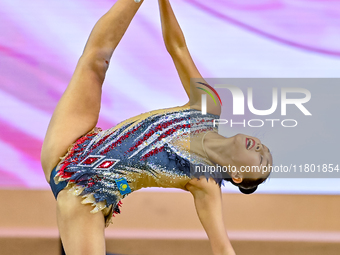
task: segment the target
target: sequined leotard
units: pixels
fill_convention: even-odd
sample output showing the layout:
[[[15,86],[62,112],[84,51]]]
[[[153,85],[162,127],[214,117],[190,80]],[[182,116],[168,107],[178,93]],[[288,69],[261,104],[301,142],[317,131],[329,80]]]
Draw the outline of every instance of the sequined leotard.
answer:
[[[213,125],[213,120],[220,117],[212,114],[202,115],[200,111],[192,109],[181,109],[169,112],[164,111],[150,116],[141,120],[134,120],[104,131],[96,129],[79,139],[70,149],[67,155],[61,161],[52,172],[50,184],[56,198],[59,191],[67,186],[74,194],[83,196],[83,203],[90,203],[95,207],[92,212],[103,210],[106,217],[107,227],[113,213],[120,213],[119,207],[123,198],[132,192],[145,187],[167,187],[185,189],[185,185],[195,176],[191,170],[198,165],[211,165],[212,163],[207,159],[194,154],[180,146],[181,142],[190,141],[190,137],[206,131],[217,130]]]

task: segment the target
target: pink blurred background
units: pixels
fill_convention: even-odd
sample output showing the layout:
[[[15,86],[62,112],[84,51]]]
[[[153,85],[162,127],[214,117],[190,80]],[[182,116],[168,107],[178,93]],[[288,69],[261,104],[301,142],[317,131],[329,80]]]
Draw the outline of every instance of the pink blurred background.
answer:
[[[49,120],[56,105],[67,85],[90,32],[95,23],[110,7],[115,1],[102,0],[96,1],[85,0],[53,1],[34,0],[30,1],[16,0],[1,0],[0,6],[0,188],[12,188],[43,189],[48,188],[40,164],[40,150]],[[314,77],[329,78],[340,77],[340,1],[332,0],[219,0],[172,0],[172,5],[185,34],[189,48],[198,67],[204,77]],[[98,126],[106,129],[127,118],[151,110],[185,104],[187,99],[171,60],[165,49],[161,35],[157,1],[145,1],[123,40],[115,52],[104,87],[101,117]],[[279,192],[283,189],[279,179],[267,192]],[[329,187],[325,182],[313,192],[327,192]],[[297,184],[292,181],[289,188],[298,192]],[[307,193],[314,189],[306,188]]]

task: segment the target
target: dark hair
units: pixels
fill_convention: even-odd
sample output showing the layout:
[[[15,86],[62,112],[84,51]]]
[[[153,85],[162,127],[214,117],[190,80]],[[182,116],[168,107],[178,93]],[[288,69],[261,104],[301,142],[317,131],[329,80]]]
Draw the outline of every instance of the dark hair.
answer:
[[[254,193],[257,189],[258,185],[264,182],[267,178],[249,179],[242,179],[244,180],[240,183],[235,183],[231,177],[230,176],[226,178],[223,179],[230,182],[234,185],[238,187],[241,193],[242,192],[244,194],[250,194]]]

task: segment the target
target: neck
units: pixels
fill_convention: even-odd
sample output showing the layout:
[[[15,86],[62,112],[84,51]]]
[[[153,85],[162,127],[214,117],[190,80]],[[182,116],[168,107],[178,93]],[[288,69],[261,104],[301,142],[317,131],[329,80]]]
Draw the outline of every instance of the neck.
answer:
[[[204,140],[204,147],[210,161],[216,164],[222,165],[227,163],[228,162],[232,163],[232,158],[233,146],[234,140],[231,138],[227,138],[222,136],[217,133],[209,133],[211,134],[207,134]]]

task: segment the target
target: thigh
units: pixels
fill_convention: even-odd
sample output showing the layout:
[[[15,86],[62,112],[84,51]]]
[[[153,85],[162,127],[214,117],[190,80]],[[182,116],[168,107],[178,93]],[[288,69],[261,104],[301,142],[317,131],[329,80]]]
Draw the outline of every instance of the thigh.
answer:
[[[90,205],[81,204],[82,199],[80,196],[76,196],[70,193],[66,190],[62,190],[59,194],[57,200],[57,219],[58,227],[62,241],[66,254],[81,255],[105,255],[105,237],[104,233],[105,227],[105,221],[102,212],[92,213],[89,212],[94,208]]]
[[[80,58],[73,76],[66,90],[57,105],[50,122],[45,138],[42,149],[41,158],[42,166],[44,170],[47,182],[49,182],[49,177],[52,170],[58,163],[61,157],[65,155],[70,145],[76,141],[77,139],[93,129],[97,123],[100,109],[102,85],[107,67],[107,62],[98,60],[95,56],[88,55]]]

